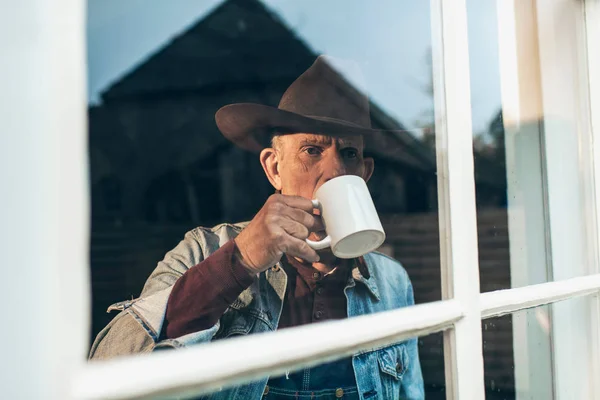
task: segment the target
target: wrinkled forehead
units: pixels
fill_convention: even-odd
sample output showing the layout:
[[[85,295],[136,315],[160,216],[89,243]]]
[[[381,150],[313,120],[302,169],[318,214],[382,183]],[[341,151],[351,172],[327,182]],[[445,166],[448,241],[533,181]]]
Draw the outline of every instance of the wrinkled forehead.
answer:
[[[359,135],[337,136],[335,137],[327,135],[308,133],[292,133],[292,134],[279,135],[278,140],[287,145],[296,146],[311,144],[327,147],[334,145],[338,147],[350,147],[363,148],[363,136]]]

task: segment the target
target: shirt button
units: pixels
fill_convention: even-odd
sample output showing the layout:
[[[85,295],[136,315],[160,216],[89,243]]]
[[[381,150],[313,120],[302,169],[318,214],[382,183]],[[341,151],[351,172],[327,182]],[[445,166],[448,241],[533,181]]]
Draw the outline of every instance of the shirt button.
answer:
[[[315,314],[315,318],[317,319],[321,319],[323,315],[323,312],[321,311],[317,311]]]
[[[342,398],[344,393],[343,389],[342,388],[338,388],[337,390],[336,388],[335,394],[336,398]]]
[[[264,390],[263,395],[267,395],[269,392],[269,386],[267,385]]]
[[[313,272],[312,276],[313,276],[314,279],[319,279],[320,277],[320,273],[318,272]]]
[[[317,288],[316,293],[318,295],[322,295],[323,291],[323,289],[324,288],[321,287]]]

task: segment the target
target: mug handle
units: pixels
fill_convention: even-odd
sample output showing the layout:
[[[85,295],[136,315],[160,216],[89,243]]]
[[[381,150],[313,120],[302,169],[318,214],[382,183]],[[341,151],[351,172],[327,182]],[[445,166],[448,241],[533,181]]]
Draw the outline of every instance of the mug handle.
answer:
[[[331,246],[331,236],[329,235],[323,239],[319,241],[314,241],[307,239],[306,238],[306,242],[312,249],[317,250],[321,250],[327,248]],[[312,203],[313,207],[322,211],[322,208],[320,203],[317,198],[311,201],[313,202]]]

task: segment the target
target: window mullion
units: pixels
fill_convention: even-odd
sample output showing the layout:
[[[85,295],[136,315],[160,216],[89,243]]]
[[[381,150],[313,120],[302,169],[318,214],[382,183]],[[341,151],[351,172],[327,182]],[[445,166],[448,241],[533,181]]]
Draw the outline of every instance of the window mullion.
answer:
[[[455,329],[445,332],[444,338],[447,399],[484,399],[484,392],[481,317],[479,303],[480,295],[472,142],[469,62],[466,5],[464,0],[453,1],[431,0],[432,18],[433,73],[436,123],[436,150],[437,156],[442,284],[442,294],[445,299],[453,298],[459,300],[465,311],[465,318],[455,324]]]

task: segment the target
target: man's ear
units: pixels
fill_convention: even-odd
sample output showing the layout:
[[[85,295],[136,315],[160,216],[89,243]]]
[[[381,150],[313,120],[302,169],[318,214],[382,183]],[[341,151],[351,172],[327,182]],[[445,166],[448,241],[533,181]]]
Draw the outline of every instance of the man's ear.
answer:
[[[281,183],[281,178],[279,172],[279,155],[276,149],[272,148],[266,148],[261,151],[260,156],[260,161],[264,171],[269,181],[276,190],[280,191],[282,186]]]
[[[366,182],[368,182],[373,173],[374,169],[374,159],[371,157],[365,157],[363,161],[364,165],[364,169],[363,178]]]

